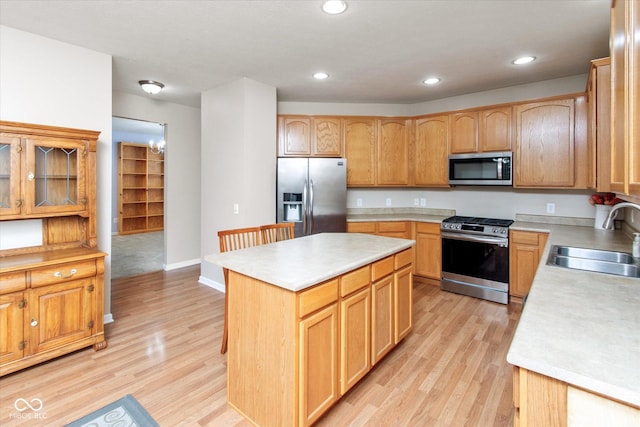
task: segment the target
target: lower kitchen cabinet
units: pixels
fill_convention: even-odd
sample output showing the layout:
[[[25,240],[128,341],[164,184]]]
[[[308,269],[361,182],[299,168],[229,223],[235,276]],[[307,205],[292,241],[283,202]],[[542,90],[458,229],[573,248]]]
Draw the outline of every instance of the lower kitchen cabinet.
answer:
[[[338,382],[338,304],[334,302],[321,310],[310,315],[300,321],[300,366],[301,370],[300,381],[300,397],[301,425],[309,425],[316,421],[339,397]]]
[[[640,425],[640,409],[623,404],[572,386],[564,382],[514,365],[513,388],[513,399],[515,408],[514,427],[573,427],[596,426],[635,426]]]
[[[415,264],[415,274],[419,276],[440,281],[441,278],[442,262],[442,248],[440,223],[426,223],[416,222],[415,227],[416,253]]]
[[[374,365],[384,357],[394,346],[394,297],[393,257],[390,257],[372,264],[372,290],[371,325],[372,329],[371,334],[371,355],[372,365]]]
[[[103,322],[104,312],[103,307],[104,253],[90,249],[72,249],[43,253],[37,253],[3,258],[0,271],[0,322],[3,326],[0,330],[0,376],[88,346],[93,346],[95,351],[106,348]]]
[[[509,251],[510,261],[510,287],[509,292],[512,300],[520,302],[528,294],[539,264],[548,237],[548,233],[542,233],[526,231],[510,230],[510,247]]]

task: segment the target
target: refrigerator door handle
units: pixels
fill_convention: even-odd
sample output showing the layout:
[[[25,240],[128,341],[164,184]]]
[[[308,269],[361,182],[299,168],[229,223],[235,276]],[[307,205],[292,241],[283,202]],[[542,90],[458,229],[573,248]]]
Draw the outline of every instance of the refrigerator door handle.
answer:
[[[314,187],[313,180],[310,180],[309,191],[310,195],[309,212],[309,234],[313,234],[313,225],[314,219],[313,215],[314,215],[313,211],[314,205]]]
[[[302,234],[305,235],[307,234],[307,193],[308,183],[306,179],[304,182],[302,199],[303,203],[302,222],[302,227],[303,229]]]

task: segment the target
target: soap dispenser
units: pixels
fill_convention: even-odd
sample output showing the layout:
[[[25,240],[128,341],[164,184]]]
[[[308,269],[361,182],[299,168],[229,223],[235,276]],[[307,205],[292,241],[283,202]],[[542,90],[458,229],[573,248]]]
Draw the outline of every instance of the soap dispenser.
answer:
[[[634,258],[640,258],[640,233],[633,233],[634,237],[632,247],[632,254]]]

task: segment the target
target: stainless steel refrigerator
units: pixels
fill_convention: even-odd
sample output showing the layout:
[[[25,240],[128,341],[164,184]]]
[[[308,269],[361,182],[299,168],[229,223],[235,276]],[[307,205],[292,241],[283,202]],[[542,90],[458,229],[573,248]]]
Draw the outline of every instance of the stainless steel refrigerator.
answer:
[[[325,232],[346,232],[346,158],[278,158],[277,169],[277,222],[295,222],[295,237]]]

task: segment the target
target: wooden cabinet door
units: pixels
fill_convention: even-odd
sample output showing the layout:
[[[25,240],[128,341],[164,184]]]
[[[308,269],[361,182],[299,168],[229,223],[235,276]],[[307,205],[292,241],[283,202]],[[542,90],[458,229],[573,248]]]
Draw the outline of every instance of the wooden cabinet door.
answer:
[[[284,156],[311,156],[311,117],[280,116],[278,120],[279,124],[279,155]]]
[[[511,142],[512,138],[512,134],[511,130],[512,126],[512,107],[501,107],[479,111],[479,139],[478,144],[480,152],[511,151],[512,146]]]
[[[450,128],[450,153],[474,153],[478,151],[478,112],[466,112],[464,113],[456,113],[450,114],[449,120]]]
[[[371,360],[373,366],[394,347],[394,301],[393,297],[394,289],[394,276],[391,274],[377,281],[372,284],[371,321]]]
[[[312,119],[313,128],[312,137],[312,156],[325,157],[339,157],[343,156],[342,131],[342,119],[338,117],[321,117],[319,116]]]
[[[380,122],[380,127],[377,150],[377,185],[391,185],[396,186],[409,184],[409,155],[411,131],[411,121],[406,119],[382,119]]]
[[[84,216],[88,215],[89,205],[87,195],[86,161],[88,153],[88,143],[71,140],[48,138],[34,138],[26,138],[26,149],[25,170],[21,173],[26,174],[24,211],[28,214],[69,214],[76,213]]]
[[[340,363],[341,369],[340,394],[343,395],[369,371],[371,365],[370,358],[370,289],[368,285],[367,287],[341,301],[341,343],[340,347],[341,351]]]
[[[544,233],[529,232],[513,230],[510,234],[510,278],[509,291],[510,295],[520,298],[526,297],[530,289],[540,261],[548,235]]]
[[[358,118],[348,118],[344,120],[344,128],[345,156],[347,160],[347,186],[371,186],[375,185],[376,148],[377,134],[377,121],[374,119]]]
[[[416,223],[416,249],[415,274],[421,276],[439,280],[441,279],[442,248],[440,228],[439,224],[432,224]]]
[[[25,316],[24,317],[25,307],[24,293],[20,292],[10,294],[0,295],[0,326],[0,365],[23,358],[25,345],[24,338]]]
[[[448,115],[442,115],[440,116],[426,117],[415,120],[415,130],[413,164],[413,171],[414,185],[418,186],[435,187],[448,187]]]
[[[312,425],[338,398],[338,309],[337,303],[334,303],[300,321],[299,330],[300,353],[299,357],[300,369],[299,373],[300,401],[300,425],[305,426]]]
[[[21,141],[19,137],[8,134],[0,134],[0,216],[7,215],[15,215],[21,212],[22,199],[20,185],[21,170],[20,166]]]
[[[587,107],[588,111],[587,126],[587,165],[588,169],[587,184],[589,188],[593,188],[600,192],[610,192],[611,162],[611,83],[610,57],[591,61],[591,65],[587,90]]]
[[[575,183],[575,169],[574,165],[575,151],[574,127],[575,113],[574,98],[523,104],[515,106],[516,134],[516,153],[514,161],[514,186],[523,187],[572,187]]]
[[[33,354],[63,346],[90,336],[97,327],[92,319],[94,310],[92,297],[95,287],[94,278],[66,282],[56,285],[52,285],[35,288],[30,291],[28,298],[29,316],[26,325],[30,339],[28,353]]]
[[[394,307],[394,343],[396,344],[406,336],[408,335],[412,328],[412,290],[413,286],[412,273],[412,266],[409,265],[393,273],[394,275],[394,298],[395,302]]]

